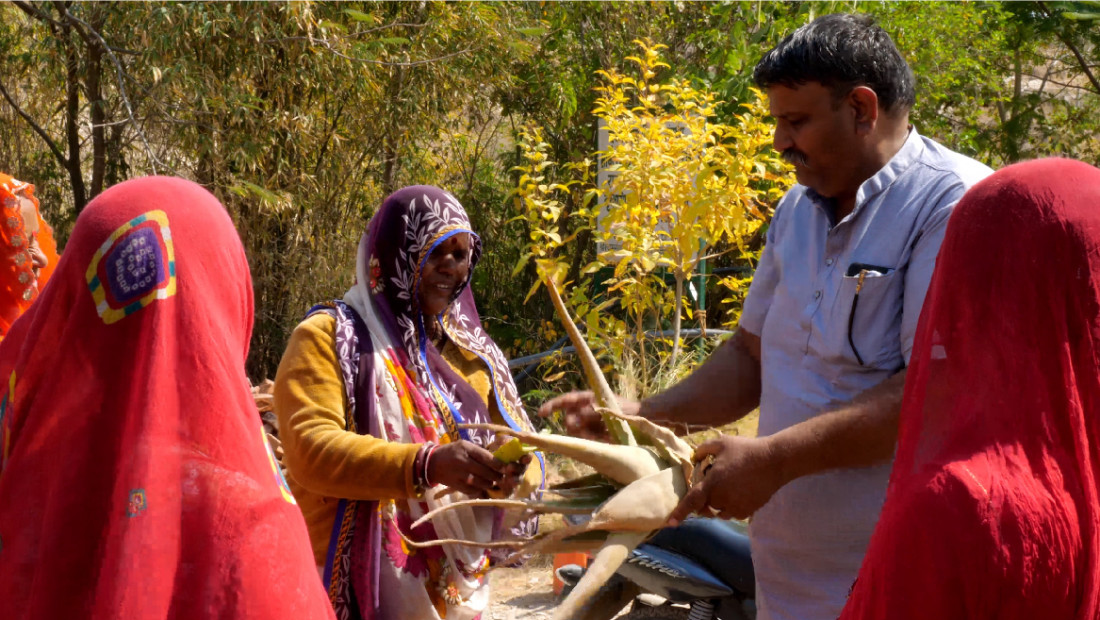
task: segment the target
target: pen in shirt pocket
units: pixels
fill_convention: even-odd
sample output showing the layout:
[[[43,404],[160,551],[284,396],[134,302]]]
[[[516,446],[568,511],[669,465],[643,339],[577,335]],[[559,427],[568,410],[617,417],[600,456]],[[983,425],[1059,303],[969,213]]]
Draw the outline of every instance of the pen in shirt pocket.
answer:
[[[850,312],[848,324],[848,340],[851,348],[859,364],[864,366],[864,362],[854,342],[854,321],[860,293],[863,287],[865,279],[868,275],[881,276],[885,275],[892,270],[889,268],[871,265],[863,263],[854,262],[850,264],[845,277],[857,277],[856,288]]]

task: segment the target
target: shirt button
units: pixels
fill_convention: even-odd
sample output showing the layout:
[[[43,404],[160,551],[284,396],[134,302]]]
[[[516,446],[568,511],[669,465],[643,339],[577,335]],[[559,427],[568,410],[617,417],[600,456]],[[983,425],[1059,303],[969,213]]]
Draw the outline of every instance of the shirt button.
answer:
[[[828,258],[825,262],[826,266],[832,266],[834,262],[834,259],[832,258]]]
[[[821,296],[821,291],[819,290],[817,291],[815,291],[813,296],[815,300],[819,299]]]

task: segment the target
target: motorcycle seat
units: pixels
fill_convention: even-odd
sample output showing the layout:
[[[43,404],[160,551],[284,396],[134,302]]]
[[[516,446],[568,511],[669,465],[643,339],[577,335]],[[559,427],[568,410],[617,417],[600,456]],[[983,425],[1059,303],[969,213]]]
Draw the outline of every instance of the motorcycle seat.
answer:
[[[663,548],[691,558],[745,597],[755,597],[755,581],[748,536],[743,533],[743,525],[721,519],[707,518],[688,518],[678,526],[661,530],[646,543]]]

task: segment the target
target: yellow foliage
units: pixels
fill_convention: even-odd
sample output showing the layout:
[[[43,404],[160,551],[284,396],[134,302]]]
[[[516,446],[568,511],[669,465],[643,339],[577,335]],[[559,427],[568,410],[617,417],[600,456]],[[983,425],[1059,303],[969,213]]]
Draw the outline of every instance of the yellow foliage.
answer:
[[[649,326],[670,322],[678,333],[684,313],[692,320],[696,313],[684,306],[684,288],[702,260],[718,256],[709,252],[720,243],[744,254],[746,242],[770,216],[774,204],[793,182],[791,170],[771,147],[773,130],[764,93],[754,89],[733,124],[715,122],[719,102],[714,93],[677,77],[663,78],[671,67],[662,58],[663,45],[638,40],[639,54],[625,59],[635,67],[629,74],[613,69],[596,72],[604,80],[594,110],[608,131],[608,147],[595,154],[612,175],[608,188],[594,186],[590,160],[560,167],[584,175],[565,184],[549,182],[542,176],[552,165],[538,127],[525,127],[518,137],[524,163],[515,169],[520,178],[515,193],[518,208],[529,225],[530,250],[517,267],[517,271],[534,258],[546,273],[565,274],[566,266],[558,256],[560,248],[572,240],[560,236],[565,199],[570,193],[584,191],[586,210],[567,216],[587,218],[585,224],[606,247],[581,274],[589,274],[610,266],[612,275],[605,282],[608,297],[616,299],[625,313],[625,321],[594,307],[597,302],[586,298],[584,286],[565,287],[573,314],[584,319],[588,341],[599,345],[596,350],[620,362],[628,351],[637,356],[643,378],[647,373],[644,330]],[[607,211],[597,227],[595,213],[588,206],[595,197],[607,197]],[[680,341],[673,336],[671,359],[659,366],[676,369]],[[725,281],[726,285],[747,286],[748,279]],[[667,284],[665,274],[670,275],[674,285]]]

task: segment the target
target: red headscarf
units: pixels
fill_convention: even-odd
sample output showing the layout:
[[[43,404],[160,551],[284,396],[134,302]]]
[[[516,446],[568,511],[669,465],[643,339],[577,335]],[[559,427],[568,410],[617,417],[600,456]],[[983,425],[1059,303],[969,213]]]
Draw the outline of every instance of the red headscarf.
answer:
[[[0,172],[0,338],[4,337],[13,323],[34,301],[50,277],[58,261],[56,244],[51,229],[41,216],[33,185],[17,180],[6,174]],[[28,248],[32,238],[27,229],[18,196],[26,198],[33,202],[38,231],[34,235],[38,245],[47,258],[47,264],[35,274]]]
[[[185,180],[153,177],[128,181],[101,194],[81,214],[52,281],[0,346],[0,375],[6,388],[0,407],[5,458],[0,465],[0,603],[7,619],[86,618],[200,618],[309,619],[334,617],[313,561],[304,521],[267,447],[244,369],[253,313],[251,281],[244,251],[228,215],[211,193]]]
[[[842,619],[1096,619],[1100,613],[1100,507],[1097,485],[1100,462],[1100,170],[1078,161],[1050,159],[1009,166],[972,188],[959,203],[949,223],[918,330],[903,403],[898,451],[882,515]]]

